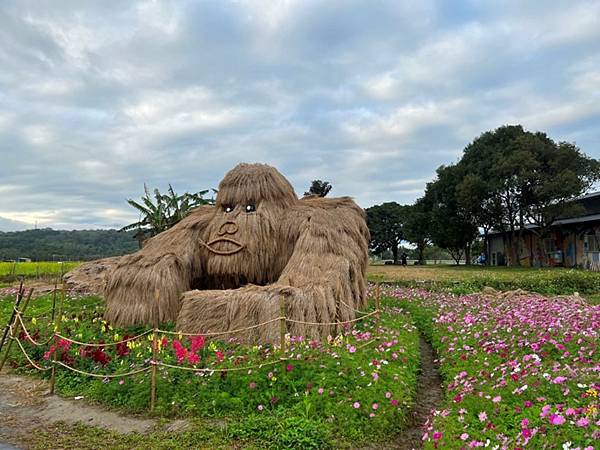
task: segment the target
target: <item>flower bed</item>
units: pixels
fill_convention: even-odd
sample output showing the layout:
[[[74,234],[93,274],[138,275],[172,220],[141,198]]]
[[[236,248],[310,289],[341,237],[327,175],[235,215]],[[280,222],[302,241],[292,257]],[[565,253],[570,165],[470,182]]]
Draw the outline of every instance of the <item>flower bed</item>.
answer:
[[[349,442],[389,439],[402,428],[414,397],[418,359],[418,333],[406,313],[383,314],[378,322],[372,317],[322,343],[297,336],[288,336],[285,354],[272,345],[249,346],[233,341],[209,341],[201,337],[162,335],[159,341],[157,361],[177,368],[158,366],[156,412],[163,416],[188,416],[228,419],[230,436],[237,440],[249,440],[262,446],[291,447],[327,447],[334,437]],[[127,377],[118,375],[147,368],[152,355],[152,336],[148,334],[133,340],[126,340],[146,331],[140,328],[114,329],[102,320],[102,304],[91,299],[69,299],[62,321],[62,334],[69,339],[55,338],[45,346],[34,346],[24,331],[18,336],[24,348],[39,365],[49,366],[54,359],[79,371],[117,376],[113,378],[91,378],[63,367],[57,369],[57,391],[66,396],[86,398],[135,412],[148,410],[151,376],[146,372]],[[54,325],[38,317],[24,320],[32,338],[39,342],[53,333]],[[51,303],[49,297],[39,297],[26,313],[31,316]],[[26,359],[14,348],[11,361],[14,367],[26,367]],[[0,303],[0,319],[8,318],[12,300],[6,299]],[[71,342],[71,340],[100,344],[92,347]]]
[[[441,408],[433,412],[424,434],[425,448],[534,448],[591,449],[600,437],[598,407],[599,380],[598,335],[600,324],[600,306],[591,306],[578,297],[547,298],[537,295],[507,297],[475,295],[456,296],[413,289],[398,289],[390,292],[395,304],[410,311],[424,333],[429,336],[438,353],[446,391],[446,399]]]

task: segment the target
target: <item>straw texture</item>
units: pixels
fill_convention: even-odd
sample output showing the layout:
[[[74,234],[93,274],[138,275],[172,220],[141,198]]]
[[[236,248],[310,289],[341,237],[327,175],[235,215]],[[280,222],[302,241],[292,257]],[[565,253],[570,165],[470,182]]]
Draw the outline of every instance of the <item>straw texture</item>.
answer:
[[[216,205],[198,208],[176,226],[152,238],[139,252],[121,258],[107,278],[105,293],[107,305],[106,319],[118,325],[134,325],[177,320],[177,329],[184,332],[195,333],[235,330],[270,320],[279,316],[279,298],[284,297],[287,317],[298,321],[327,323],[350,320],[355,317],[354,310],[366,307],[366,284],[365,279],[369,234],[363,211],[348,197],[330,199],[315,197],[298,199],[291,185],[275,168],[260,164],[240,164],[230,171],[220,183]],[[248,341],[275,341],[279,335],[279,323],[273,323],[235,336]],[[288,322],[288,331],[293,334],[315,337],[324,336],[335,332],[335,326],[316,327]],[[155,295],[157,289],[159,293],[158,302]]]

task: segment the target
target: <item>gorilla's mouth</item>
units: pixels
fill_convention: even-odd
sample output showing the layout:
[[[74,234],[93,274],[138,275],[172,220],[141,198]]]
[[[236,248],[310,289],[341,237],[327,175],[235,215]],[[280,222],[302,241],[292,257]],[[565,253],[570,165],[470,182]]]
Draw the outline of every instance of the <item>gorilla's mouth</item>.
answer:
[[[202,244],[210,251],[215,254],[220,255],[231,255],[237,253],[242,250],[245,246],[239,242],[233,239],[225,237],[220,237],[214,239],[207,243],[202,241]]]

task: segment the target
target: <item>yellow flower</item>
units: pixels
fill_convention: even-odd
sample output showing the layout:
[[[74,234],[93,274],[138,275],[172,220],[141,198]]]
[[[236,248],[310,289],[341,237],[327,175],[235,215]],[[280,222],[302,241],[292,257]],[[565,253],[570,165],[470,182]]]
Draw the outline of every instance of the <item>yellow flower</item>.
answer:
[[[595,390],[595,388],[591,388],[586,391],[589,395],[590,395],[594,397],[598,397],[598,391]]]
[[[116,342],[120,340],[120,337],[118,333],[115,333],[115,334],[113,338],[114,342]]]
[[[34,316],[31,320],[31,323],[35,325],[37,322],[36,318]]]

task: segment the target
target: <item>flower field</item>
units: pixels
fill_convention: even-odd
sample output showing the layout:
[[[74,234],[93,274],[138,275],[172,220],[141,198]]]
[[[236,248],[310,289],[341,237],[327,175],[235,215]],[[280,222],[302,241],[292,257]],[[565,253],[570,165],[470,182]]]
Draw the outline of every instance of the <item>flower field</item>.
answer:
[[[244,442],[261,447],[292,448],[323,448],[352,443],[393,439],[406,423],[408,410],[414,400],[416,380],[419,363],[418,333],[409,316],[403,311],[382,314],[378,322],[373,316],[323,342],[314,341],[300,336],[287,336],[285,353],[273,345],[248,346],[232,340],[210,341],[201,336],[189,337],[166,333],[158,339],[157,359],[161,364],[158,369],[156,414],[162,417],[198,417],[228,421],[227,439]],[[81,397],[131,412],[147,413],[150,397],[150,363],[152,357],[152,335],[140,328],[114,329],[102,320],[103,304],[94,297],[68,297],[61,325],[63,338],[53,338],[45,345],[34,345],[33,341],[43,344],[57,326],[49,321],[50,296],[34,299],[24,319],[29,335],[21,330],[19,341],[35,363],[48,368],[55,358],[61,364],[57,369],[57,391],[66,397]],[[50,371],[40,372],[30,368],[18,346],[14,346],[9,363],[20,371],[48,377]],[[0,299],[0,320],[7,322],[12,306],[13,298]],[[96,379],[65,368],[101,375]],[[94,342],[96,346],[82,345],[71,341]]]
[[[600,326],[600,306],[592,306],[578,297],[547,298],[537,295],[515,296],[452,295],[413,289],[397,289],[389,292],[393,305],[410,312],[423,332],[430,338],[438,354],[446,394],[444,404],[432,413],[424,434],[425,448],[473,448],[478,447],[510,449],[521,448],[594,449],[600,437],[600,416],[598,412],[598,397],[600,390],[600,363],[598,355],[598,337]]]

